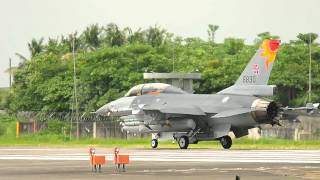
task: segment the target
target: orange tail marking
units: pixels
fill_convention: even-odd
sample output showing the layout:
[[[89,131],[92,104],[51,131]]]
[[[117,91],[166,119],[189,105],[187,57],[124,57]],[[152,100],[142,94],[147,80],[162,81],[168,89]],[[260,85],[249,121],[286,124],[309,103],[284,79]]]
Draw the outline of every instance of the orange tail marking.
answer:
[[[264,40],[260,48],[261,49],[264,51],[261,54],[261,56],[267,58],[265,62],[266,67],[267,71],[269,68],[269,64],[273,62],[274,62],[276,56],[277,50],[278,50],[280,45],[280,41],[278,40]]]

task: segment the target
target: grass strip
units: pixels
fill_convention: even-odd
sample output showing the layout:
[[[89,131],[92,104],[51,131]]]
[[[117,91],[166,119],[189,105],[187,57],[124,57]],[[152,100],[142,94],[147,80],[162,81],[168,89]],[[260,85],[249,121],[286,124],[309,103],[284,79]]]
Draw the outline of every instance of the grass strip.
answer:
[[[64,136],[52,135],[48,134],[46,135],[25,135],[19,138],[2,136],[0,138],[0,146],[4,147],[7,146],[37,146],[60,147],[84,147],[91,146],[104,147],[111,148],[117,146],[125,148],[150,148],[150,138],[132,138],[128,139],[102,138],[94,139],[90,138],[70,139],[62,137]],[[280,150],[292,150],[305,149],[320,150],[320,142],[317,140],[297,140],[299,141],[285,139],[267,138],[254,139],[250,139],[246,137],[242,137],[244,138],[234,139],[232,149],[253,150],[251,149],[271,150],[269,149]],[[197,144],[190,144],[188,148],[195,149],[223,149],[218,141],[206,141],[204,142],[200,142]],[[170,140],[160,140],[158,148],[165,148],[174,149],[178,148],[178,144]]]

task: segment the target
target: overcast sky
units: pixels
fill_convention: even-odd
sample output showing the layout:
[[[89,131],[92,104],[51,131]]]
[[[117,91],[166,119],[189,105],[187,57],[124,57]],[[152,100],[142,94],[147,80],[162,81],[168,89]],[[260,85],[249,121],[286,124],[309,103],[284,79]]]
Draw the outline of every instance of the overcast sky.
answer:
[[[18,52],[28,57],[30,56],[27,47],[27,43],[33,38],[41,38],[56,37],[62,34],[67,34],[76,31],[81,31],[88,25],[97,23],[103,25],[113,22],[123,27],[128,26],[134,29],[141,27],[144,28],[157,24],[171,32],[184,37],[195,36],[207,39],[207,24],[215,24],[220,26],[215,39],[220,42],[226,37],[235,37],[245,39],[247,43],[251,43],[258,33],[268,31],[281,37],[282,41],[287,41],[295,38],[299,32],[314,32],[320,35],[320,0],[50,0],[0,0],[1,3],[0,11],[0,87],[7,87],[9,82],[8,74],[4,72],[8,67],[8,60],[10,56],[13,61],[13,65],[17,65],[20,61],[14,54]]]

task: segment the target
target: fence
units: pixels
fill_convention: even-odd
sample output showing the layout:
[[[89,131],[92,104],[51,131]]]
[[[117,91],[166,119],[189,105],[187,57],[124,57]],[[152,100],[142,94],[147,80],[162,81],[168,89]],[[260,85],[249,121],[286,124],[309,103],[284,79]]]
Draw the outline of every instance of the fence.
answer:
[[[282,126],[271,127],[269,126],[262,126],[260,135],[263,137],[273,137],[289,139],[293,139],[297,140],[302,139],[300,140],[315,139],[320,139],[320,119],[319,117],[299,116],[299,121],[295,122],[281,121]]]
[[[18,112],[17,117],[19,124],[17,133],[20,134],[34,133],[42,131],[48,129],[50,123],[55,122],[61,122],[61,128],[59,134],[63,134],[67,136],[71,135],[76,138],[79,133],[79,137],[102,138],[117,138],[126,139],[132,136],[144,137],[147,134],[136,134],[130,135],[125,132],[122,132],[120,126],[119,119],[114,117],[109,117],[99,116],[95,114],[89,113],[79,113],[79,116],[77,117],[73,115],[69,112],[52,112],[48,113],[38,112]],[[78,133],[77,128],[79,131]]]
[[[16,115],[20,123],[19,132],[22,133],[32,133],[43,130],[47,129],[49,121],[60,121],[65,123],[65,127],[61,129],[61,133],[68,135],[71,133],[73,137],[77,137],[77,125],[79,128],[79,137],[106,138],[119,138],[126,139],[132,136],[144,137],[150,135],[144,134],[135,134],[131,135],[121,131],[120,123],[118,118],[113,117],[109,117],[97,116],[96,114],[86,113],[80,113],[78,117],[79,123],[76,122],[77,117],[72,116],[70,112],[54,112],[49,113],[29,112],[21,112]],[[282,126],[277,126],[273,127],[269,126],[271,125],[263,126],[259,132],[250,137],[273,137],[298,140],[299,139],[320,139],[320,117],[314,117],[300,116],[300,122],[291,122],[285,121],[281,122]]]

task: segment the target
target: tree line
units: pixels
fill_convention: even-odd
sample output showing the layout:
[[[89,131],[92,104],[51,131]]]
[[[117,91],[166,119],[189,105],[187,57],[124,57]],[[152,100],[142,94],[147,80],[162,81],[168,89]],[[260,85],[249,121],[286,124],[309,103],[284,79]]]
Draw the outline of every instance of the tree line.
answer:
[[[258,34],[253,44],[245,44],[244,39],[230,37],[225,39],[222,43],[215,42],[215,34],[219,29],[218,25],[208,25],[208,39],[204,40],[197,37],[182,37],[169,32],[157,25],[134,31],[130,28],[121,28],[112,22],[103,27],[97,24],[90,25],[81,33],[77,32],[55,38],[43,39],[33,39],[28,44],[31,57],[26,57],[18,53],[15,54],[23,60],[14,71],[14,82],[10,92],[3,104],[8,111],[12,113],[19,111],[41,111],[45,112],[58,111],[70,111],[73,107],[73,49],[75,53],[77,71],[76,76],[78,90],[79,110],[89,112],[94,111],[102,105],[123,95],[132,86],[143,82],[143,72],[198,72],[202,73],[202,79],[195,83],[195,93],[212,93],[217,92],[233,84],[261,43],[265,39],[277,39],[281,37],[265,32]],[[320,102],[320,78],[319,73],[320,51],[320,45],[314,41],[319,37],[314,33],[299,33],[296,39],[283,43],[277,55],[269,84],[274,84],[278,86],[278,93],[274,98],[278,100],[284,105],[304,105],[307,100],[309,51],[309,44],[312,48],[312,102]]]

